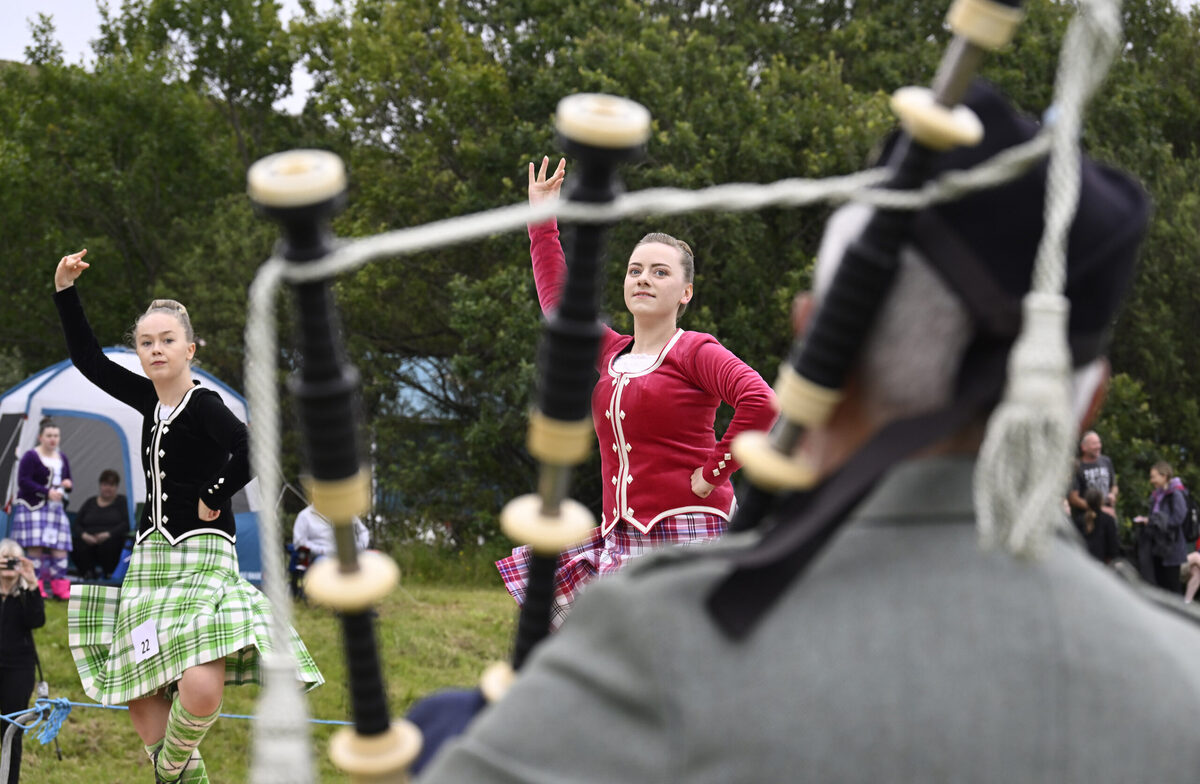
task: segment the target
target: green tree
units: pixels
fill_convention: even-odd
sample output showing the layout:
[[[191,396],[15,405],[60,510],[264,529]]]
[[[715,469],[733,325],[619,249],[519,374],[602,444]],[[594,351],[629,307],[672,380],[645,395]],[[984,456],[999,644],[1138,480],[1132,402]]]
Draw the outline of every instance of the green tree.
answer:
[[[179,251],[180,242],[174,232],[180,218],[204,209],[212,198],[237,188],[236,174],[225,164],[231,154],[218,117],[205,100],[183,85],[166,83],[160,69],[129,59],[112,59],[90,73],[78,67],[45,63],[33,69],[6,69],[0,73],[0,139],[0,174],[8,184],[0,195],[0,257],[8,285],[21,293],[0,316],[0,334],[7,343],[21,347],[23,357],[35,366],[62,358],[62,341],[50,298],[53,267],[62,254],[88,246],[93,267],[89,274],[86,298],[98,333],[106,344],[119,341]]]
[[[551,118],[556,100],[575,91],[604,91],[628,96],[650,107],[655,123],[647,159],[623,172],[630,189],[664,185],[697,188],[726,181],[770,181],[787,176],[822,176],[859,169],[876,141],[892,126],[883,94],[907,83],[928,83],[947,36],[940,7],[916,3],[586,2],[418,2],[398,6],[367,0],[310,20],[299,34],[319,87],[310,109],[335,121],[361,186],[339,228],[349,234],[398,227],[523,199],[523,164],[552,151]],[[532,486],[532,465],[518,455],[531,381],[526,373],[497,373],[495,358],[530,371],[534,334],[511,323],[533,311],[516,305],[523,293],[532,306],[524,239],[511,237],[408,259],[361,273],[341,285],[359,356],[394,360],[369,371],[373,415],[389,439],[430,440],[430,417],[437,419],[437,444],[421,453],[438,467],[380,468],[384,483],[417,508],[433,509],[443,491],[433,477],[454,471],[456,492],[504,498]],[[1164,295],[1161,279],[1191,280],[1196,248],[1192,152],[1180,148],[1179,124],[1150,87],[1193,62],[1196,24],[1161,0],[1144,0],[1126,7],[1131,39],[1087,125],[1085,141],[1098,156],[1141,173],[1159,204],[1133,306],[1152,299],[1155,317],[1136,329],[1119,324],[1113,351],[1117,369],[1153,382],[1154,411],[1172,411],[1169,427],[1194,445],[1195,408],[1183,389],[1192,383],[1190,351],[1177,345],[1194,325],[1186,285]],[[824,209],[686,216],[660,221],[631,221],[613,229],[609,254],[615,270],[638,235],[655,227],[686,237],[698,253],[697,301],[684,320],[689,328],[711,331],[771,379],[788,342],[787,303],[807,281],[825,213]],[[1028,17],[1009,51],[988,58],[983,71],[1035,115],[1050,101],[1061,39],[1073,7],[1044,0],[1027,4]],[[418,416],[394,412],[388,390],[436,386],[436,403]],[[1129,439],[1166,445],[1154,422],[1131,412]],[[419,357],[437,369],[438,384],[414,384],[406,364]],[[614,327],[629,329],[614,274],[608,295]],[[477,527],[484,503],[472,500],[459,523]],[[382,314],[371,302],[418,303],[415,314],[392,307]],[[435,518],[454,522],[453,502],[438,505]],[[1195,92],[1172,98],[1185,104],[1183,118],[1197,106]],[[586,476],[577,482],[577,497],[594,498]]]
[[[556,151],[552,118],[557,101],[572,92],[601,91],[628,96],[649,107],[654,122],[646,158],[620,172],[629,189],[817,177],[858,171],[893,125],[885,96],[906,83],[929,83],[947,38],[943,5],[911,2],[720,0],[504,0],[339,0],[323,15],[305,0],[303,18],[285,29],[273,0],[129,0],[105,18],[92,69],[64,65],[50,19],[39,17],[27,67],[0,67],[0,268],[15,295],[0,316],[0,339],[24,373],[63,357],[50,295],[50,269],[63,252],[86,245],[94,255],[84,294],[102,342],[117,342],[150,296],[170,294],[190,304],[207,368],[240,384],[245,290],[277,233],[254,216],[243,194],[247,164],[282,147],[311,146],[335,150],[348,162],[352,183],[348,210],[334,222],[340,236],[362,236],[523,201],[526,163]],[[442,526],[461,541],[495,534],[495,515],[504,501],[533,487],[535,470],[523,446],[540,324],[523,236],[517,233],[374,264],[336,282],[352,359],[360,369],[383,510],[402,536]],[[1091,154],[1138,174],[1156,204],[1133,294],[1113,329],[1111,410],[1098,424],[1127,488],[1122,510],[1141,503],[1138,482],[1153,458],[1168,457],[1186,470],[1200,447],[1200,414],[1191,391],[1200,383],[1196,307],[1200,246],[1200,167],[1195,129],[1200,121],[1200,12],[1183,13],[1167,0],[1129,0],[1124,9],[1128,42],[1087,117],[1083,141]],[[807,285],[827,208],[690,215],[621,223],[610,234],[607,302],[614,327],[631,328],[621,303],[618,274],[631,247],[648,230],[663,230],[687,239],[697,253],[697,296],[682,325],[714,334],[771,381],[789,343],[788,302]],[[1010,49],[987,57],[982,71],[1026,111],[1040,115],[1050,101],[1061,38],[1076,4],[1028,0],[1027,17]],[[314,76],[315,88],[299,118],[274,110],[301,61]],[[579,469],[572,494],[590,504],[600,495],[594,464]],[[281,374],[295,364],[286,307],[281,309]],[[299,463],[292,443],[284,460],[290,476]]]
[[[273,108],[274,103],[290,94],[292,73],[297,57],[290,38],[279,18],[280,5],[274,0],[133,0],[123,3],[119,14],[113,16],[102,6],[102,35],[95,48],[102,59],[130,53],[168,66],[170,75],[184,80],[200,94],[210,96],[229,124],[243,170],[264,153],[273,151],[289,124]]]

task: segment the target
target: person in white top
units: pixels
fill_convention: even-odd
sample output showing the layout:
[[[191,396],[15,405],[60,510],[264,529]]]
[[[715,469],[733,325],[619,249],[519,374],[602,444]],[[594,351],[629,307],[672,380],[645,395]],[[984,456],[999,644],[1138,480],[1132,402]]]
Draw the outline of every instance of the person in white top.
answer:
[[[333,526],[328,520],[318,513],[312,505],[308,505],[298,515],[293,526],[293,545],[297,550],[302,547],[306,548],[311,552],[314,561],[317,557],[336,555],[336,549]],[[355,541],[359,551],[365,550],[369,542],[369,532],[360,519],[354,518]]]

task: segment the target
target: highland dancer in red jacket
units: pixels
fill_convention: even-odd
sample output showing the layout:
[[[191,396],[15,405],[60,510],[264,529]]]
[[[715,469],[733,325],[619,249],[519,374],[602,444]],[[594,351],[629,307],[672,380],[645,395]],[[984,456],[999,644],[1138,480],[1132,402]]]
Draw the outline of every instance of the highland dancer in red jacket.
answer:
[[[693,296],[694,256],[688,244],[663,233],[650,233],[637,244],[628,261],[624,284],[624,301],[635,322],[632,337],[604,327],[597,367],[600,377],[592,396],[593,418],[601,454],[603,491],[602,522],[590,539],[560,554],[552,625],[558,628],[581,586],[598,576],[618,570],[630,559],[653,547],[710,540],[725,531],[735,502],[730,476],[739,468],[729,445],[742,430],[769,430],[776,416],[773,392],[762,378],[709,334],[681,330],[676,323]],[[567,271],[556,220],[529,226],[534,277],[542,310],[548,314],[557,306]],[[496,563],[506,587],[520,605],[524,601],[531,552],[525,546]],[[530,163],[528,192],[531,205],[557,198],[565,175],[565,160],[547,177],[548,157],[537,171]],[[722,400],[734,408],[735,414],[721,441],[714,434],[714,417]]]

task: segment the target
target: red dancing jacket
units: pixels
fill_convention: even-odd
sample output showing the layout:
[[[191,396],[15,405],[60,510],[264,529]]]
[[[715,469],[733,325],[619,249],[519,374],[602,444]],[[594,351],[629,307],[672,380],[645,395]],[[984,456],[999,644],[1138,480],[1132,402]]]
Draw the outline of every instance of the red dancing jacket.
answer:
[[[743,430],[769,430],[777,415],[774,393],[760,376],[708,334],[678,329],[648,369],[622,374],[611,367],[614,360],[631,347],[634,338],[604,327],[597,367],[600,377],[592,396],[593,417],[601,455],[603,485],[602,534],[608,534],[621,519],[644,534],[665,517],[692,512],[710,513],[729,520],[735,497],[730,477],[740,466],[731,454],[730,443]],[[543,313],[549,314],[557,305],[566,276],[566,265],[555,220],[529,227],[535,281]],[[720,442],[715,438],[714,417],[722,400],[734,408],[735,415]],[[691,492],[691,477],[697,466],[714,490],[703,499]]]

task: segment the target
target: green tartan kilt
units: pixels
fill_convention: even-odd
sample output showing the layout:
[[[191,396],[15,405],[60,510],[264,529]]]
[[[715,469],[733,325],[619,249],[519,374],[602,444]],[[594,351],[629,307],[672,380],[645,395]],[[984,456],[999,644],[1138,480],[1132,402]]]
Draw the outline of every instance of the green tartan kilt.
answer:
[[[270,605],[265,596],[239,575],[235,546],[223,537],[208,534],[191,537],[173,547],[156,531],[135,547],[122,586],[73,585],[68,610],[69,645],[85,692],[93,699],[109,706],[154,693],[177,682],[186,669],[224,657],[226,684],[259,683],[259,654],[272,650],[269,628]],[[324,682],[321,673],[294,629],[290,630],[291,652],[296,663],[298,679],[310,690]],[[132,631],[153,618],[159,652],[139,662],[135,660]]]

